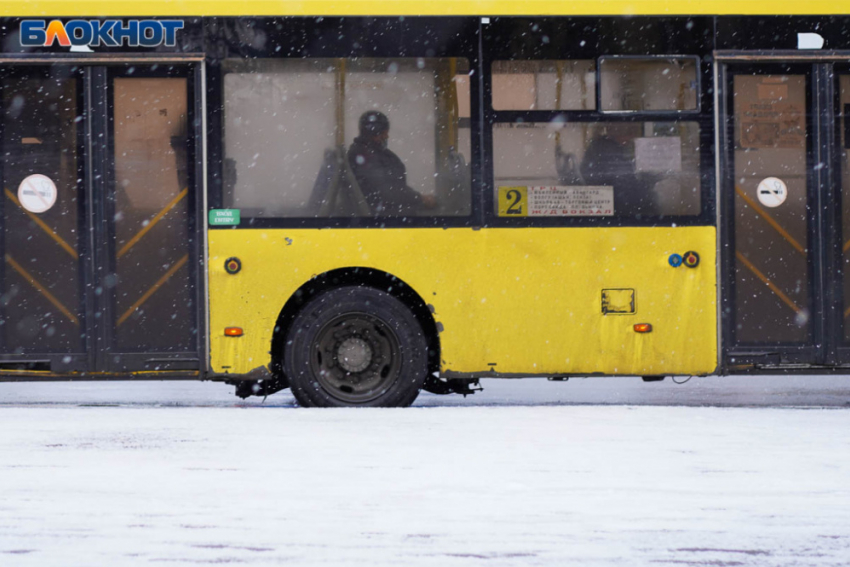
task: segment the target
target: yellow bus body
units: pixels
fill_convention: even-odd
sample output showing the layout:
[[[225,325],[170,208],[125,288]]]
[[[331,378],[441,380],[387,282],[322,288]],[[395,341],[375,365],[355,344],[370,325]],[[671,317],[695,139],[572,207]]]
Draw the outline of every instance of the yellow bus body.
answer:
[[[44,17],[101,16],[319,16],[357,16],[474,15],[487,16],[510,15],[702,15],[724,14],[745,15],[825,15],[850,13],[850,3],[832,0],[813,0],[808,2],[757,0],[732,1],[726,0],[607,0],[603,2],[595,0],[533,0],[520,2],[511,0],[438,0],[427,2],[416,0],[398,0],[391,2],[372,0],[351,0],[344,2],[333,0],[305,0],[301,1],[271,0],[242,1],[210,0],[185,0],[117,2],[110,0],[47,0],[27,2],[15,0],[0,2],[0,16],[40,16]]]
[[[623,228],[399,229],[268,229],[214,230],[209,233],[210,352],[213,373],[243,374],[269,363],[273,331],[281,309],[293,294],[313,277],[343,267],[361,267],[383,271],[404,281],[430,306],[440,327],[441,372],[475,375],[586,374],[658,375],[663,374],[701,375],[713,373],[717,366],[715,227]],[[603,315],[601,305],[602,289],[635,289],[637,313],[630,315]],[[694,250],[702,259],[696,268],[670,267],[669,255]],[[242,271],[232,276],[225,271],[225,259],[236,256],[242,261]],[[633,331],[636,323],[651,323],[653,331],[644,335]],[[224,327],[242,327],[243,337],[225,337]]]

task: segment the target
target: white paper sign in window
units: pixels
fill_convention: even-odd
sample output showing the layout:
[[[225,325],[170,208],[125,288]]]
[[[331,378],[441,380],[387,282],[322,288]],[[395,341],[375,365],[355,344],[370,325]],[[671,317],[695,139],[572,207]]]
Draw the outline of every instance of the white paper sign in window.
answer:
[[[681,138],[677,136],[669,137],[654,137],[638,138],[634,139],[635,149],[635,168],[637,172],[652,172],[657,173],[680,172],[682,168]]]

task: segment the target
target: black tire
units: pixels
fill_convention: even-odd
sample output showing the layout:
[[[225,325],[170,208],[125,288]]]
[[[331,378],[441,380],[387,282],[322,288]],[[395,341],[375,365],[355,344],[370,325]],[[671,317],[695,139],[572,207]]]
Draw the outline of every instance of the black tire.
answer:
[[[413,403],[427,378],[427,344],[420,325],[409,309],[399,300],[387,293],[373,288],[351,286],[334,289],[322,294],[305,304],[292,323],[283,348],[283,367],[293,394],[302,407],[406,407]]]

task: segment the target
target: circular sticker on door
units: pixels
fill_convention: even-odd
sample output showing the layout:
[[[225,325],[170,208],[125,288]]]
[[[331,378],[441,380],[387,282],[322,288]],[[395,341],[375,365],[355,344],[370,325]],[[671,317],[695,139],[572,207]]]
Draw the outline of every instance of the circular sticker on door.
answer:
[[[18,188],[18,199],[21,205],[28,211],[35,213],[42,213],[48,210],[55,204],[57,197],[57,189],[55,183],[47,176],[40,174],[34,174],[26,177],[20,184]]]
[[[786,184],[780,179],[773,177],[768,177],[761,181],[758,186],[757,191],[758,199],[764,206],[772,208],[778,207],[785,202],[788,193]]]

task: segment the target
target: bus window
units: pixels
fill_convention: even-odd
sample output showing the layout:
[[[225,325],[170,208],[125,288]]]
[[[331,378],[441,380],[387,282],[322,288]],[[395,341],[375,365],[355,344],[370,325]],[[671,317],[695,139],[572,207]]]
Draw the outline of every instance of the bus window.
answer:
[[[224,206],[241,209],[243,217],[293,217],[468,216],[470,209],[469,65],[466,59],[440,58],[358,59],[324,59],[228,60],[224,62]],[[377,133],[375,120],[363,126],[369,115],[388,127]],[[386,143],[379,139],[386,132]]]
[[[494,125],[493,134],[495,191],[502,187],[550,187],[561,186],[610,188],[614,206],[607,216],[630,217],[641,215],[698,215],[700,211],[700,171],[699,126],[697,122],[684,121],[656,122],[622,122],[564,123],[562,119],[547,123],[498,123]]]
[[[541,60],[537,61],[495,61],[492,66],[492,105],[495,110],[592,110],[596,109],[595,76],[595,62],[591,60]]]
[[[697,57],[679,58],[610,58],[602,57],[600,61],[600,110],[605,111],[698,111],[697,100]]]

